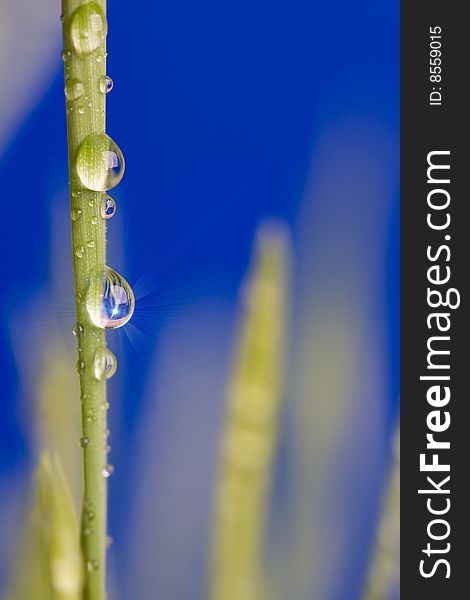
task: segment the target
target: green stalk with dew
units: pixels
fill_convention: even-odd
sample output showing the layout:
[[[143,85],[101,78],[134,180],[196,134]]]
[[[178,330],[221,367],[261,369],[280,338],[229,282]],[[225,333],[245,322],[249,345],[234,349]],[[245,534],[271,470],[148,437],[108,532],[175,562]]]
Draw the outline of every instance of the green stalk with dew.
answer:
[[[114,212],[116,203],[105,193],[119,183],[124,173],[124,159],[118,147],[105,133],[106,117],[106,95],[113,83],[106,73],[106,38],[107,34],[106,1],[62,0],[63,52],[65,84],[72,232],[72,246],[74,269],[77,319],[74,329],[78,344],[77,368],[79,373],[82,408],[82,443],[84,462],[84,489],[81,531],[81,543],[86,573],[84,600],[101,600],[105,599],[106,563],[107,479],[112,470],[107,461],[108,444],[106,382],[116,369],[115,358],[107,348],[105,330],[119,327],[128,321],[133,312],[134,302],[132,291],[126,281],[117,273],[106,266],[106,221]]]

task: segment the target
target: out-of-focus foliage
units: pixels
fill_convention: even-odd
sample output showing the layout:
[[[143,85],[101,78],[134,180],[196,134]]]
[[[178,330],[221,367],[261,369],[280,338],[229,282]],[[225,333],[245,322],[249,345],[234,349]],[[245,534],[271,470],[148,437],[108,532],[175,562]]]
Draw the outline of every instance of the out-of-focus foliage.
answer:
[[[243,321],[234,365],[228,389],[227,413],[222,434],[220,469],[214,518],[214,538],[212,564],[212,600],[259,600],[263,595],[262,551],[272,462],[277,439],[279,406],[281,397],[286,325],[285,307],[287,288],[287,245],[286,232],[280,228],[265,226],[259,231],[254,268],[245,291]]]
[[[399,431],[394,439],[394,459],[383,503],[382,515],[379,526],[372,563],[370,570],[365,600],[398,600],[400,596],[400,582],[399,577],[400,567],[400,447]]]
[[[58,337],[51,340],[50,347],[43,357],[43,362],[38,389],[38,399],[36,423],[38,428],[38,442],[39,448],[48,448],[53,450],[59,457],[70,486],[74,502],[77,507],[81,496],[82,478],[81,452],[79,444],[80,430],[80,410],[79,393],[73,354],[68,351],[68,347]]]
[[[77,520],[69,486],[56,453],[44,452],[40,458],[35,480],[34,496],[29,517],[26,521],[23,536],[18,555],[16,572],[9,599],[14,600],[80,600],[83,580],[83,568],[80,550]]]

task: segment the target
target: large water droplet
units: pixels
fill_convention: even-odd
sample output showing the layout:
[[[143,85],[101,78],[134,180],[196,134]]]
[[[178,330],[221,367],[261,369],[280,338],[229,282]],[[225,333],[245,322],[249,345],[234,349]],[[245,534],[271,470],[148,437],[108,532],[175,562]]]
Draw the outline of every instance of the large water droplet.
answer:
[[[105,191],[113,188],[119,183],[123,176],[125,165],[124,158],[121,151],[115,142],[105,133],[99,134],[92,134],[86,137],[82,142],[77,153],[76,166],[78,175],[83,184],[89,189],[96,191]]]
[[[94,370],[95,376],[97,380],[106,380],[111,378],[115,374],[117,367],[117,361],[113,353],[109,349],[104,347],[99,347],[95,353],[94,360]]]
[[[112,90],[113,86],[113,81],[110,76],[105,75],[107,76],[102,76],[99,81],[99,87],[100,91],[104,94],[108,93]]]
[[[76,79],[71,79],[67,81],[64,91],[67,100],[71,101],[75,100],[79,98],[83,95],[84,91],[84,85],[80,80]]]
[[[87,294],[86,303],[88,312],[91,320],[95,326],[105,329],[114,329],[122,326],[129,321],[133,313],[135,304],[134,296],[131,288],[127,281],[119,274],[105,265],[96,275],[92,277]]]
[[[107,23],[104,14],[99,5],[94,2],[90,2],[81,6],[74,11],[71,17],[70,26],[70,33],[73,46],[76,52],[80,55],[86,55],[95,50],[104,43],[105,38],[107,31]]]
[[[116,204],[113,198],[106,194],[101,198],[100,214],[103,219],[108,219],[114,216],[116,209]]]

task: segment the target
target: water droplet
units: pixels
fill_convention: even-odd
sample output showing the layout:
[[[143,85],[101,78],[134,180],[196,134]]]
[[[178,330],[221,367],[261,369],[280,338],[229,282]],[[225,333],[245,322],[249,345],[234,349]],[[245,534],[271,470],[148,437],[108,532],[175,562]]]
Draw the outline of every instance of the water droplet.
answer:
[[[88,520],[93,520],[95,516],[95,513],[91,510],[87,512],[87,516]]]
[[[70,60],[72,56],[72,52],[69,50],[64,50],[61,55],[63,61],[66,62]]]
[[[104,347],[101,347],[96,350],[94,358],[94,370],[95,376],[97,380],[104,380],[109,379],[115,374],[117,367],[117,363],[116,359],[114,355],[109,349]]]
[[[82,258],[84,256],[85,250],[83,246],[79,246],[76,250],[76,252],[75,253],[78,258]]]
[[[88,289],[86,301],[87,308],[90,318],[94,325],[103,329],[114,329],[122,326],[129,321],[134,311],[135,303],[133,291],[127,281],[119,274],[110,268],[105,266],[92,278]]]
[[[71,79],[67,81],[64,91],[66,97],[68,101],[73,101],[79,98],[83,95],[84,91],[84,85],[80,80],[76,79]]]
[[[83,372],[85,368],[85,362],[83,361],[78,361],[77,364],[77,369],[79,372]]]
[[[87,561],[87,569],[90,573],[91,572],[98,569],[99,565],[99,562],[96,560],[90,560],[92,561]]]
[[[95,203],[95,202],[94,198],[90,198],[88,202],[88,205],[91,207],[93,207]]]
[[[87,242],[87,246],[90,248],[94,248],[96,244],[94,240],[90,240]]]
[[[97,216],[93,216],[91,219],[91,223],[92,225],[96,225],[98,221],[98,220]]]
[[[81,192],[77,190],[75,190],[71,192],[71,196],[74,198],[78,198],[81,194]]]
[[[116,204],[113,198],[106,194],[102,198],[101,202],[100,211],[101,217],[104,219],[108,219],[114,216],[116,209]]]
[[[103,477],[108,478],[113,474],[114,470],[114,466],[110,464],[108,464],[103,468],[102,473]]]
[[[97,49],[104,42],[107,31],[107,23],[103,12],[96,2],[90,2],[81,6],[74,11],[71,17],[70,24],[70,33],[73,46],[76,52],[80,55],[85,55],[90,53]]]
[[[84,332],[84,328],[82,325],[75,323],[72,329],[72,333],[76,338],[77,334],[78,333],[82,333]],[[79,348],[79,352],[81,352],[81,348]]]
[[[72,221],[77,221],[80,217],[82,213],[82,210],[80,209],[72,209],[71,213],[71,217]]]
[[[107,76],[102,76],[99,81],[99,88],[101,92],[101,93],[105,94],[110,92],[113,88],[113,81],[110,76],[105,75]]]
[[[85,108],[82,106],[81,105],[78,109],[78,113],[81,115],[85,114]]]
[[[87,447],[89,444],[89,438],[85,436],[84,436],[80,438],[80,446],[83,448]]]
[[[113,188],[119,183],[123,176],[125,165],[124,158],[121,151],[115,142],[108,136],[104,132],[100,134],[92,134],[88,136],[82,141],[77,154],[76,169],[82,183],[88,188],[95,191],[105,191]]]
[[[97,63],[101,63],[103,59],[103,55],[102,54],[98,54],[96,57],[96,61]]]
[[[91,533],[91,529],[87,527],[83,528],[83,535],[86,536],[90,535]]]

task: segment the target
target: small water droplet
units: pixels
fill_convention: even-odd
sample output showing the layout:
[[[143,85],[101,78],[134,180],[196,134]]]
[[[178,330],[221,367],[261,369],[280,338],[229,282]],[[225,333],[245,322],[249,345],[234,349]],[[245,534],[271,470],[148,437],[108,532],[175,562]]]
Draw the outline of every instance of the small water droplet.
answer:
[[[72,56],[72,52],[69,50],[64,50],[61,55],[62,59],[64,62],[68,62],[71,58]]]
[[[85,108],[84,106],[80,106],[78,109],[78,113],[82,115],[85,114]]]
[[[83,535],[86,536],[90,535],[91,533],[91,529],[87,527],[83,528]]]
[[[76,52],[80,55],[85,55],[90,53],[97,49],[104,42],[107,31],[107,24],[104,14],[99,5],[94,2],[90,2],[79,7],[73,12],[70,22],[70,33],[73,46]]]
[[[96,244],[94,240],[90,240],[87,242],[87,246],[90,248],[94,248]]]
[[[103,477],[108,478],[113,474],[114,470],[114,466],[110,464],[108,464],[103,468],[102,473]]]
[[[96,61],[97,63],[101,63],[103,59],[103,55],[102,54],[98,54],[96,57]]]
[[[90,509],[87,513],[87,516],[88,520],[93,520],[95,516],[95,513],[91,510]]]
[[[87,447],[89,444],[89,438],[85,436],[84,436],[80,438],[80,446],[83,448]]]
[[[77,369],[79,372],[83,372],[85,369],[85,362],[83,361],[78,361],[77,364]]]
[[[89,560],[91,561],[87,561],[87,569],[90,573],[91,572],[98,569],[99,565],[99,562],[96,560]]]
[[[80,80],[76,79],[69,79],[66,84],[64,91],[66,97],[68,101],[73,101],[79,98],[83,95],[84,91],[84,85]]]
[[[81,217],[82,211],[81,209],[72,209],[71,212],[71,217],[72,221],[76,221]]]
[[[92,225],[96,225],[98,221],[98,220],[97,216],[93,216],[91,219],[91,223]]]
[[[91,208],[92,207],[95,205],[95,200],[94,198],[90,198],[88,202],[88,204]]]
[[[74,198],[78,198],[81,194],[80,191],[76,190],[75,190],[71,192],[71,196]]]
[[[85,252],[85,248],[83,246],[79,246],[76,250],[76,252],[75,253],[78,258],[82,258],[83,257]]]
[[[127,281],[119,274],[110,268],[105,266],[91,278],[90,285],[87,292],[86,305],[90,318],[94,325],[103,329],[114,329],[122,326],[128,322],[134,311],[135,303],[133,291]]]
[[[117,361],[113,353],[107,347],[101,347],[96,350],[94,358],[94,372],[97,380],[103,380],[110,379],[115,374],[117,367]],[[108,404],[105,408],[109,408]]]
[[[76,167],[78,175],[83,184],[89,189],[96,191],[105,191],[113,188],[119,183],[123,176],[125,165],[124,158],[121,151],[115,142],[108,136],[104,132],[100,134],[92,134],[88,136],[82,141],[77,154]]]
[[[101,93],[106,94],[110,92],[113,88],[113,81],[110,76],[105,75],[107,76],[102,76],[99,81],[99,88]]]
[[[100,212],[102,219],[108,219],[114,216],[116,209],[116,204],[113,198],[106,194],[104,194],[101,200]]]

